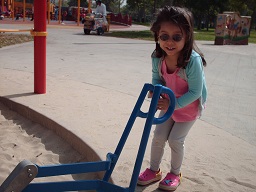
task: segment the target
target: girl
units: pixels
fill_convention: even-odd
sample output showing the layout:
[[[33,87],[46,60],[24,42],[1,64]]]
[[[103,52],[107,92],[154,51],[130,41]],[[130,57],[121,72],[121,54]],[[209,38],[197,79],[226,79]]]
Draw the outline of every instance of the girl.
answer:
[[[150,167],[140,174],[138,180],[138,185],[146,185],[159,180],[163,177],[160,169],[160,165],[163,154],[166,140],[171,148],[171,167],[170,171],[166,176],[159,184],[159,188],[165,190],[174,190],[179,186],[181,179],[181,172],[180,172],[184,154],[184,142],[187,135],[192,126],[200,115],[205,103],[207,95],[207,91],[203,68],[206,64],[203,55],[194,43],[193,30],[193,20],[192,13],[185,8],[165,6],[158,14],[156,20],[152,25],[151,30],[154,34],[156,44],[156,48],[152,55],[152,85],[161,84],[172,89],[176,97],[175,111],[171,117],[164,123],[156,126],[152,142],[151,148]],[[169,98],[162,94],[157,106],[160,111],[160,116],[163,116],[169,105]],[[150,98],[153,93],[149,93]]]

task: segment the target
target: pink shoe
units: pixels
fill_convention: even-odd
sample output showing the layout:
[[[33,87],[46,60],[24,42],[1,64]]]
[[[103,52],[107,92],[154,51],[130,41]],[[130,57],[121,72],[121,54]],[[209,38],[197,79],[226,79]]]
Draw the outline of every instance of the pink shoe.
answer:
[[[179,175],[178,176],[172,173],[168,173],[164,179],[159,183],[159,188],[165,190],[172,191],[176,190],[178,186],[179,186],[181,181],[181,176],[182,178],[181,174]]]
[[[137,184],[140,185],[147,185],[156,181],[157,181],[161,180],[162,176],[162,172],[160,170],[157,172],[150,170],[152,169],[147,168],[146,170],[139,175]]]

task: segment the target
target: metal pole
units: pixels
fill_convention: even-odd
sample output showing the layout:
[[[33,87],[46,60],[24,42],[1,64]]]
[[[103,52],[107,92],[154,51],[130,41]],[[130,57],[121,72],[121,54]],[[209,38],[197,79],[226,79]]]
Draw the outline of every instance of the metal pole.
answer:
[[[61,6],[62,2],[63,1],[59,0],[59,6],[58,11],[59,19],[59,23],[60,25],[61,16],[62,12],[61,14]]]
[[[43,0],[35,0],[34,3],[34,92],[39,94],[43,94],[46,93],[46,12],[47,2]]]
[[[88,3],[88,11],[87,9],[88,13],[91,13],[91,6],[92,0],[89,0]]]
[[[47,3],[47,12],[48,24],[50,23],[50,0],[48,0]]]
[[[25,22],[25,18],[26,14],[25,15],[26,5],[26,0],[23,0],[23,22]]]
[[[1,11],[2,12],[4,12],[4,0],[2,0]]]
[[[80,22],[80,0],[78,0],[78,5],[77,18],[77,26],[79,26]]]
[[[12,0],[12,20],[14,20],[14,0]]]
[[[11,10],[11,5],[10,1],[12,0],[8,0],[7,3],[7,7],[8,11]]]

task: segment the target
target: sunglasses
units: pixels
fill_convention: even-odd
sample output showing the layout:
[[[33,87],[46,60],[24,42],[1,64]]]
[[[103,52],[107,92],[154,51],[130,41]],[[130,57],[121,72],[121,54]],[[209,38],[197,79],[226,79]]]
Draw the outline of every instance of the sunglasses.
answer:
[[[182,40],[183,38],[184,37],[180,34],[175,34],[171,36],[170,36],[167,34],[163,34],[158,37],[158,38],[163,41],[169,41],[167,40],[171,39],[175,42],[178,42]]]

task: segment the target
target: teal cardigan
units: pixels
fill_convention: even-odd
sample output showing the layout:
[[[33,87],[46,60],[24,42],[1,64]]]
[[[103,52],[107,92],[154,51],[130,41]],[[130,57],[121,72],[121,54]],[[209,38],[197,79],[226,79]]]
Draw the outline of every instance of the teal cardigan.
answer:
[[[202,59],[200,55],[196,52],[193,50],[188,64],[185,69],[181,68],[179,73],[180,77],[187,81],[188,83],[188,92],[176,99],[176,109],[184,107],[196,100],[198,99],[200,100],[200,104],[199,108],[201,112],[203,108],[204,110],[204,105],[206,101],[207,97],[207,89],[206,84],[203,67]],[[152,59],[152,83],[153,85],[160,84],[165,86],[166,84],[162,76],[161,70],[162,62],[163,58],[159,58],[155,57],[153,53],[151,57]]]

